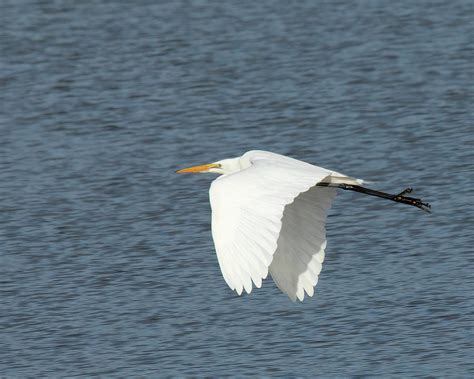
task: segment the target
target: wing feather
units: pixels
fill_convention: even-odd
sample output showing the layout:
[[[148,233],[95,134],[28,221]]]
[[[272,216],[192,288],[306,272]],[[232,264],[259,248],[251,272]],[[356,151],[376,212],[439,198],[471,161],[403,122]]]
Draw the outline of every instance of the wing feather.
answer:
[[[314,296],[314,287],[317,283],[324,259],[324,251],[326,246],[325,223],[327,212],[336,193],[334,188],[314,186],[297,197],[294,202],[286,206],[282,223],[282,227],[278,241],[278,247],[269,270],[277,286],[294,301],[298,299],[302,302],[305,291],[308,296]]]

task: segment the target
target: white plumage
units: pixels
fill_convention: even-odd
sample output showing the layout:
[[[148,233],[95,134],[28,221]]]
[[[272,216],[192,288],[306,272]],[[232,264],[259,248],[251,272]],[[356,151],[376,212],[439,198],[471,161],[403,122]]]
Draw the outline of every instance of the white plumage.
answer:
[[[326,240],[325,225],[327,213],[336,194],[336,188],[315,186],[320,182],[334,183],[361,184],[361,180],[348,177],[342,174],[274,153],[262,151],[250,151],[238,158],[228,159],[211,164],[184,169],[177,172],[214,172],[222,175],[213,181],[210,190],[210,200],[212,211],[212,233],[220,267],[225,280],[229,287],[240,295],[244,291],[251,293],[253,285],[260,289],[263,280],[270,273],[277,286],[293,300],[303,300],[305,295],[313,296],[325,255]]]

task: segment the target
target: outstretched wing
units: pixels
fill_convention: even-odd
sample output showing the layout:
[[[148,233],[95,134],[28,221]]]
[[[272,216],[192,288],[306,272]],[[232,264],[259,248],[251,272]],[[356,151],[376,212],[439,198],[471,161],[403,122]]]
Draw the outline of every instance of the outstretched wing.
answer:
[[[278,246],[269,269],[273,279],[279,288],[294,301],[298,298],[302,302],[305,292],[312,297],[325,256],[326,238],[325,224],[328,210],[336,194],[336,189],[327,187],[312,187],[307,191],[300,194],[293,202],[285,207],[282,223],[282,227],[278,241]]]
[[[332,172],[315,166],[307,165],[300,165],[268,159],[255,159],[249,167],[236,173],[220,177],[213,182],[210,189],[210,199],[212,211],[212,233],[221,270],[227,284],[240,295],[244,289],[249,294],[252,289],[252,282],[259,288],[269,269],[279,288],[294,300],[297,296],[302,300],[305,291],[312,294],[309,284],[315,283],[324,255],[325,236],[324,227],[326,212],[335,193],[334,189],[314,187],[316,183],[324,180]],[[314,201],[322,203],[309,206]]]

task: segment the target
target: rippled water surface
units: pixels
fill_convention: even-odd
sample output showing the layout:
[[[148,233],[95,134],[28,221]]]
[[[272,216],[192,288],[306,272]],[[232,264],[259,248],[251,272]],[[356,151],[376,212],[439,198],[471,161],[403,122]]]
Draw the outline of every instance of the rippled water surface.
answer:
[[[114,376],[273,376],[332,377],[356,375],[462,377],[474,376],[473,181],[473,58],[474,14],[472,1],[324,1],[277,2],[157,1],[5,1],[0,4],[0,324],[0,374],[7,377]],[[274,151],[375,182],[373,188],[394,192],[411,185],[433,205],[433,213],[353,193],[340,193],[329,215],[326,260],[314,298],[295,304],[277,290],[271,279],[250,295],[238,297],[227,288],[219,270],[210,233],[209,175],[177,176],[176,168],[236,156],[253,148]]]

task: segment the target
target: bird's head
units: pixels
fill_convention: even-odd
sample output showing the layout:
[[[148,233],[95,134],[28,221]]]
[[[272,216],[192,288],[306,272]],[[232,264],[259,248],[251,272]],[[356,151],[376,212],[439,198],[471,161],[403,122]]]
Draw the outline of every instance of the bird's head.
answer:
[[[239,158],[232,158],[230,159],[226,159],[218,161],[213,163],[190,167],[186,168],[176,171],[176,173],[211,173],[222,174],[227,175],[241,170],[241,167],[239,163]]]

